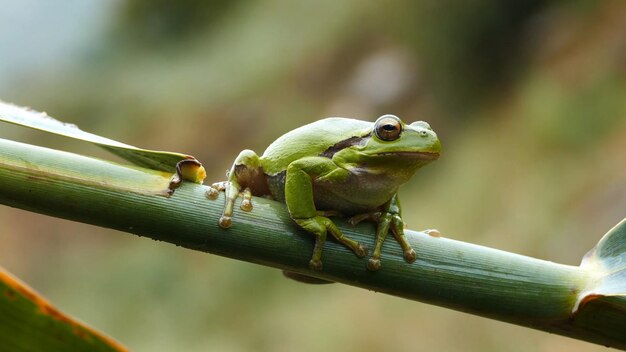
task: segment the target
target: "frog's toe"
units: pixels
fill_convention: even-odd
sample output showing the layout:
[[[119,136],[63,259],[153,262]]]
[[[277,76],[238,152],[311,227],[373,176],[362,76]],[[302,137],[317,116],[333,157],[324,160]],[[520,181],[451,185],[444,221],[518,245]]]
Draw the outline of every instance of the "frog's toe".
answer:
[[[223,228],[229,228],[232,224],[232,217],[225,215],[224,215],[220,217],[219,222],[219,226]]]
[[[219,192],[225,191],[227,184],[228,186],[228,181],[221,181],[223,182],[219,182],[213,183],[205,193],[208,199],[215,200],[219,197]]]
[[[208,198],[212,200],[216,200],[217,199],[219,195],[219,191],[217,189],[210,187],[206,192],[207,199]]]
[[[317,259],[311,259],[309,262],[309,267],[311,270],[318,271],[322,271],[323,267],[321,260]]]
[[[370,258],[367,265],[367,269],[371,271],[375,271],[379,270],[381,266],[381,262],[380,259]]]
[[[357,257],[362,258],[366,256],[368,252],[368,247],[362,244],[358,244],[355,249],[354,251],[357,256]]]
[[[241,203],[240,208],[244,211],[250,212],[253,208],[252,203],[250,199],[243,199]]]
[[[372,213],[368,213],[360,214],[353,216],[348,219],[348,223],[353,226],[358,224],[363,221],[367,220],[376,222],[379,220],[381,213],[379,212],[376,212]]]
[[[242,197],[242,201],[240,207],[243,211],[247,211],[248,212],[252,210],[252,203],[251,199],[252,195],[250,187],[246,187],[243,191],[239,193],[240,194],[238,195]]]
[[[407,263],[413,263],[416,259],[416,252],[412,249],[408,249],[410,250],[405,251],[403,255],[404,255],[404,258]]]
[[[358,224],[369,217],[369,214],[360,214],[351,217],[347,220],[349,224],[353,226]]]

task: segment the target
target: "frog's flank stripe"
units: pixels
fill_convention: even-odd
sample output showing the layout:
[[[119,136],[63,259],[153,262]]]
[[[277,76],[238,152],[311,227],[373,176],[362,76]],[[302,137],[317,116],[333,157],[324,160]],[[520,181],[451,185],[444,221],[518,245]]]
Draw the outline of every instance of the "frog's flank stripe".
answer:
[[[347,139],[341,141],[331,146],[319,155],[324,157],[331,158],[338,152],[345,148],[357,145],[361,146],[366,144],[371,137],[373,133],[369,133],[368,135],[362,137],[356,136],[351,137]]]

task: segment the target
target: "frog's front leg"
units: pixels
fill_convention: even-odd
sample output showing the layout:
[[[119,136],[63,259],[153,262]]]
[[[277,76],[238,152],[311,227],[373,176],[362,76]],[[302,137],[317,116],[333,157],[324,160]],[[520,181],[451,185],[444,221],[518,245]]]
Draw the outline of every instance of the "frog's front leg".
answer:
[[[241,209],[245,211],[251,211],[252,207],[251,198],[252,194],[251,187],[259,184],[263,185],[265,182],[258,155],[251,150],[244,150],[237,157],[227,175],[228,180],[223,182],[214,183],[207,192],[207,196],[211,199],[216,199],[220,191],[225,191],[225,203],[222,215],[219,220],[220,227],[227,228],[231,226],[235,200],[240,196],[242,196]]]
[[[408,263],[413,263],[416,259],[416,253],[409,243],[404,234],[404,223],[401,218],[401,211],[399,199],[396,193],[382,208],[382,211],[358,215],[353,217],[349,221],[352,225],[367,219],[377,223],[376,240],[375,248],[371,257],[368,262],[367,267],[370,271],[376,271],[380,269],[381,265],[380,259],[382,246],[387,235],[390,230],[401,247],[403,251],[404,260]]]
[[[323,157],[306,157],[293,162],[287,168],[285,188],[285,199],[291,218],[301,227],[316,236],[316,241],[309,267],[314,270],[322,270],[321,254],[328,232],[341,243],[352,250],[359,257],[364,257],[367,253],[366,247],[351,239],[346,237],[329,218],[318,214],[314,202],[313,183],[340,182],[348,177],[348,171],[339,167],[330,159]]]

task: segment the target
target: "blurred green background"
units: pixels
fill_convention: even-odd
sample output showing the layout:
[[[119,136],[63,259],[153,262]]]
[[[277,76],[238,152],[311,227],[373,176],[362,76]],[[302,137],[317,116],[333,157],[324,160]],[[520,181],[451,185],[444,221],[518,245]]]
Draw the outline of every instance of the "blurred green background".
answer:
[[[620,1],[386,1],[212,1],[120,0],[0,1],[0,99],[40,110],[91,132],[145,148],[186,152],[199,158],[208,169],[208,182],[219,181],[240,149],[249,148],[261,153],[272,140],[290,129],[329,115],[373,120],[383,113],[395,113],[406,121],[428,120],[445,145],[442,159],[421,171],[401,189],[405,218],[411,229],[435,228],[452,238],[575,266],[606,231],[626,215],[626,2]],[[0,264],[36,288],[63,309],[115,337],[136,351],[310,351],[314,350],[403,351],[604,351],[603,347],[342,285],[308,286],[285,280],[278,270],[195,252],[109,230],[0,206]],[[0,137],[109,158],[94,147],[1,123]]]

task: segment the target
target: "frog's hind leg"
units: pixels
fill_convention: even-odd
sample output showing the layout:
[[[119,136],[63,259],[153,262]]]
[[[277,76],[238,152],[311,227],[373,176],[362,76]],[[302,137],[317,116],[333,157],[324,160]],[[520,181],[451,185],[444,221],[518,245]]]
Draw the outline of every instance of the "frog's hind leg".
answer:
[[[376,271],[380,269],[381,265],[380,261],[382,246],[390,230],[402,248],[404,260],[408,263],[413,263],[416,259],[416,253],[411,246],[404,234],[404,223],[401,217],[400,203],[396,194],[394,197],[382,207],[381,211],[357,215],[349,219],[349,223],[354,225],[364,220],[369,220],[377,223],[376,238],[375,247],[371,257],[368,262],[367,267],[369,271]]]
[[[375,245],[372,255],[368,261],[367,268],[371,271],[377,271],[381,266],[380,256],[381,257],[382,246],[388,234],[392,219],[391,214],[384,212],[373,212],[371,213],[367,213],[361,214],[351,217],[348,221],[350,224],[355,225],[362,221],[367,220],[377,223],[377,227]]]
[[[322,265],[321,256],[323,247],[326,240],[327,232],[326,225],[322,217],[317,218],[299,219],[294,219],[294,221],[301,227],[307,231],[315,235],[315,243],[313,253],[311,258],[309,262],[309,268],[313,270],[320,271],[322,270]]]
[[[340,179],[346,171],[338,167],[330,159],[321,157],[309,157],[292,162],[287,169],[285,189],[285,199],[291,217],[302,228],[315,235],[316,239],[313,254],[308,266],[313,270],[322,270],[321,254],[328,232],[341,243],[352,250],[359,257],[364,257],[367,253],[367,248],[361,244],[345,236],[333,222],[328,217],[319,215],[314,203],[312,176],[319,180],[324,178],[333,179]]]
[[[386,210],[387,214],[391,215],[390,224],[390,229],[396,240],[400,245],[402,249],[404,258],[407,263],[413,263],[416,259],[416,252],[411,246],[406,237],[404,233],[405,224],[402,218],[400,201],[397,194],[392,197],[389,203]]]
[[[207,192],[207,196],[211,199],[216,199],[220,191],[225,191],[225,202],[223,212],[218,224],[224,228],[230,227],[232,223],[232,216],[236,199],[241,196],[242,198],[241,209],[245,211],[251,211],[252,207],[251,198],[253,193],[252,188],[259,194],[263,194],[267,191],[267,187],[265,177],[260,165],[260,161],[258,155],[251,150],[244,150],[237,157],[227,174],[228,180],[222,182],[214,183]]]
[[[315,216],[315,217],[303,219],[293,219],[297,224],[307,231],[315,235],[316,239],[312,256],[308,266],[313,270],[319,271],[322,270],[322,264],[321,260],[322,250],[327,237],[328,232],[338,241],[353,251],[357,257],[363,257],[367,255],[367,248],[355,241],[345,236],[333,222],[328,218],[320,216]]]
[[[367,268],[371,271],[375,271],[379,269],[381,265],[380,259],[381,255],[382,246],[387,236],[389,229],[391,221],[391,215],[387,213],[382,214],[378,213],[374,217],[378,219],[378,224],[376,234],[376,242],[374,251],[371,257],[368,261]]]
[[[391,230],[398,243],[399,243],[403,251],[403,257],[407,263],[411,263],[415,262],[417,256],[415,250],[411,246],[406,238],[404,234],[404,223],[398,214],[393,214],[391,220]]]

